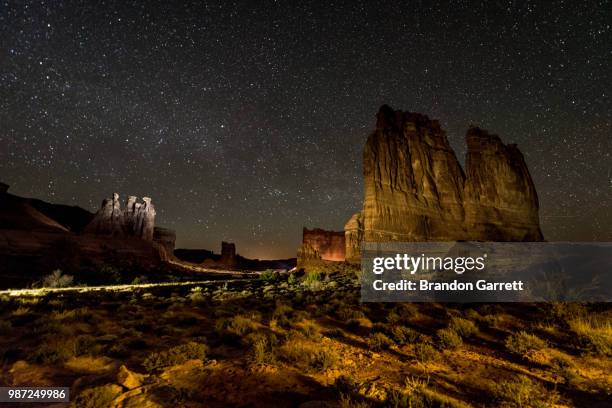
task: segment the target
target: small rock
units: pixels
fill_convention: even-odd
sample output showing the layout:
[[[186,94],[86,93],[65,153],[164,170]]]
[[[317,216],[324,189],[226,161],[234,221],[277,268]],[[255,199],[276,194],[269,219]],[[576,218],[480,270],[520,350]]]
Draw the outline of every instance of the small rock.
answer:
[[[141,386],[144,376],[140,374],[131,371],[123,364],[119,369],[117,376],[117,382],[128,390],[132,390]]]

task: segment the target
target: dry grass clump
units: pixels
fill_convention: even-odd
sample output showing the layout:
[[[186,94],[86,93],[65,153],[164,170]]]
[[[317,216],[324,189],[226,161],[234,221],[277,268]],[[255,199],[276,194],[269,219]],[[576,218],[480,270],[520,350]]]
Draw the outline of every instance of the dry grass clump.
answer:
[[[376,332],[371,334],[368,338],[368,344],[369,348],[373,351],[380,351],[385,350],[389,348],[393,345],[393,341],[389,337],[384,334],[380,332]]]
[[[522,357],[525,357],[529,352],[533,351],[537,351],[546,348],[547,344],[545,340],[541,339],[535,335],[522,331],[508,337],[505,342],[505,346],[509,351]]]
[[[599,315],[591,315],[572,318],[568,322],[569,327],[578,337],[585,346],[593,352],[599,355],[606,356],[612,356],[612,320]]]
[[[449,328],[456,332],[460,337],[465,338],[470,337],[478,333],[478,328],[474,322],[470,320],[459,317],[453,317],[449,324]]]
[[[221,319],[216,322],[216,329],[221,335],[226,340],[230,342],[240,342],[242,338],[256,330],[257,326],[251,317],[244,315],[237,315],[233,317]]]
[[[438,344],[442,349],[446,349],[453,350],[459,348],[463,343],[461,336],[454,330],[450,328],[441,329],[436,332],[436,336]]]
[[[297,336],[293,335],[288,337],[287,341],[282,345],[278,351],[278,355],[289,362],[303,369],[313,369],[317,371],[324,371],[335,365],[340,358],[335,351],[320,345],[316,345],[305,342]]]
[[[497,400],[504,406],[521,408],[526,407],[552,407],[558,397],[556,393],[550,392],[541,384],[532,380],[526,376],[522,375],[518,375],[510,380],[498,382],[493,389],[493,393]]]
[[[416,343],[414,350],[417,361],[424,363],[436,361],[440,358],[440,354],[431,344],[427,343]]]
[[[187,361],[196,359],[205,360],[208,352],[208,346],[204,344],[195,342],[190,342],[169,349],[161,352],[152,353],[147,357],[143,363],[143,367],[150,372],[162,368],[185,363]]]

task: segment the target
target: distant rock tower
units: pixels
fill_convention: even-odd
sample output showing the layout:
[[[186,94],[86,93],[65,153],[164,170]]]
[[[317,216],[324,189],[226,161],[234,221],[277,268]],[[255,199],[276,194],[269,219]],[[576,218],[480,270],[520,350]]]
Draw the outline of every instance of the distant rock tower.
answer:
[[[223,241],[222,246],[221,257],[219,262],[224,266],[232,267],[237,265],[237,260],[235,244],[234,243],[230,243]]]

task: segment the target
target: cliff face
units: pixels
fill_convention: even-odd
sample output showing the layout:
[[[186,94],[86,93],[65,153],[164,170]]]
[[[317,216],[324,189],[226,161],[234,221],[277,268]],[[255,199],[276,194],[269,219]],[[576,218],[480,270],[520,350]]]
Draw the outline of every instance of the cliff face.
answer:
[[[466,160],[467,178],[464,191],[465,223],[469,240],[521,241],[541,241],[543,237],[539,227],[538,209],[539,205],[536,191],[528,169],[522,154],[515,144],[504,145],[499,137],[479,128],[469,128],[466,137],[468,150]]]
[[[354,215],[345,226],[346,256],[348,260],[358,258],[360,242],[481,240],[486,241],[542,241],[542,235],[539,228],[537,194],[523,157],[515,145],[504,145],[498,137],[478,128],[471,128],[466,136],[468,151],[466,164],[467,176],[463,171],[438,122],[418,113],[396,111],[385,105],[378,112],[375,131],[369,136],[364,151],[364,202],[362,212]]]
[[[419,114],[394,111],[389,106],[383,106],[378,113],[376,129],[369,137],[364,152],[364,184],[365,192],[363,216],[364,240],[373,242],[397,241],[446,240],[463,235],[462,222],[464,214],[462,202],[464,174],[439,123]]]
[[[318,228],[312,229],[303,228],[303,238],[302,243],[311,245],[320,255],[321,259],[332,261],[344,261],[345,257],[345,233],[343,232],[329,231]]]

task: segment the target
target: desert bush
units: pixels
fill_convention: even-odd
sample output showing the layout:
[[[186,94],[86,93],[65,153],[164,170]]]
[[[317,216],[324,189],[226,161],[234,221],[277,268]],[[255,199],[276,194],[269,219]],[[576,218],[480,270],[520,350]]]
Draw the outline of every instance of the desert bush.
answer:
[[[315,352],[311,365],[312,367],[322,371],[325,371],[335,365],[339,359],[338,354],[332,350],[321,348]]]
[[[298,283],[299,280],[298,279],[295,273],[291,273],[288,277],[287,279],[287,283],[290,285],[294,285]]]
[[[453,317],[449,324],[449,328],[455,331],[459,335],[464,338],[469,337],[477,333],[478,333],[478,329],[474,322],[463,318],[457,317]]]
[[[251,318],[245,315],[237,315],[231,318],[222,319],[217,322],[216,327],[217,331],[226,332],[233,334],[237,336],[242,337],[256,329],[256,325]]]
[[[395,342],[399,345],[403,345],[416,342],[420,338],[420,334],[414,330],[410,328],[404,326],[396,325],[389,325],[382,323],[375,323],[372,328],[372,332],[380,332],[385,334]]]
[[[338,354],[332,350],[323,347],[319,345],[308,344],[299,339],[294,336],[290,336],[287,340],[281,347],[279,351],[281,356],[290,362],[301,368],[308,369],[314,369],[320,371],[324,371],[332,367],[339,359]]]
[[[453,350],[461,346],[463,343],[461,336],[454,330],[449,328],[441,329],[436,332],[436,335],[438,343],[442,349],[448,349]]]
[[[508,350],[513,353],[519,355],[523,357],[529,352],[533,350],[541,350],[547,346],[547,342],[534,335],[522,331],[508,337],[505,342],[505,345]]]
[[[113,400],[119,396],[122,392],[121,386],[114,384],[105,385],[87,389],[80,393],[72,402],[70,406],[76,408],[105,408],[110,407]]]
[[[116,267],[109,265],[105,265],[95,272],[96,283],[103,284],[117,284],[121,283],[121,275],[120,271]]]
[[[357,310],[347,307],[343,307],[338,310],[336,314],[340,320],[347,321],[351,319],[356,319],[365,318],[365,315],[362,310]]]
[[[401,324],[399,323],[407,324],[410,320],[418,315],[418,307],[411,303],[402,303],[394,306],[392,310],[389,313],[386,318],[387,322],[391,324]]]
[[[161,352],[152,353],[147,357],[143,363],[145,369],[150,372],[162,368],[185,363],[186,361],[196,359],[205,360],[208,350],[208,346],[202,343],[190,342],[169,349]]]
[[[60,337],[53,335],[48,335],[43,337],[39,344],[38,348],[34,350],[31,356],[35,362],[46,364],[59,364],[64,362],[77,355],[78,342],[76,338],[66,337]]]
[[[259,279],[265,282],[273,282],[277,281],[280,276],[279,273],[272,269],[267,269],[263,271],[259,274]]]
[[[380,332],[376,332],[371,334],[368,338],[368,345],[371,350],[376,351],[381,351],[387,349],[393,345],[393,341],[389,337],[384,334]]]
[[[415,346],[415,356],[418,362],[424,363],[439,360],[440,354],[431,344],[422,342],[424,343],[417,343]]]
[[[604,356],[612,356],[612,320],[595,315],[571,318],[568,322],[570,328],[578,337],[581,342],[589,349],[596,354]]]
[[[517,375],[514,379],[506,381],[502,381],[495,385],[493,389],[493,393],[498,400],[505,405],[518,408],[527,407],[540,407],[553,406],[556,395],[547,391],[545,387],[523,375]]]
[[[299,332],[303,334],[307,338],[313,340],[317,340],[321,337],[320,331],[317,324],[310,320],[306,320],[301,323],[298,327]]]
[[[52,288],[56,288],[67,287],[73,284],[73,276],[69,275],[63,275],[61,269],[56,269],[49,275],[44,278],[42,284],[43,287]]]
[[[251,361],[256,364],[270,364],[275,362],[274,347],[278,341],[274,334],[270,334],[252,333],[249,341],[251,344]]]

